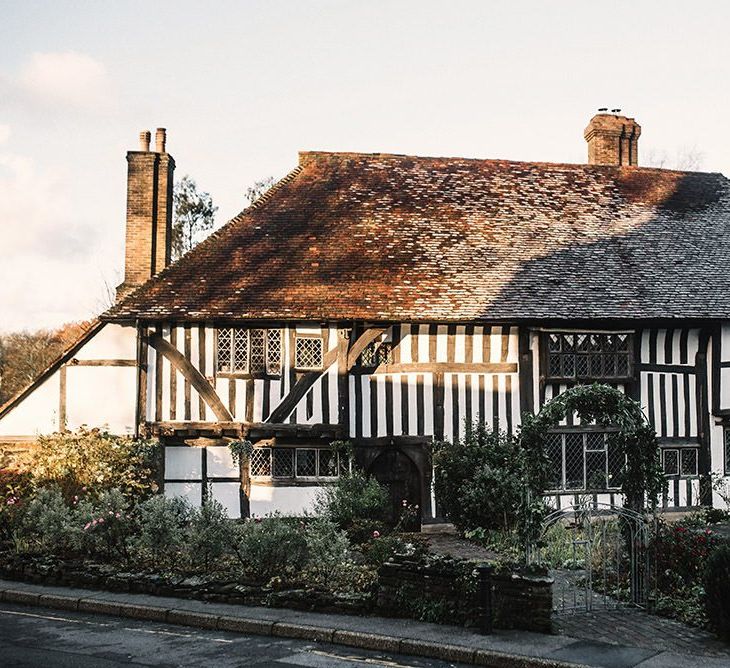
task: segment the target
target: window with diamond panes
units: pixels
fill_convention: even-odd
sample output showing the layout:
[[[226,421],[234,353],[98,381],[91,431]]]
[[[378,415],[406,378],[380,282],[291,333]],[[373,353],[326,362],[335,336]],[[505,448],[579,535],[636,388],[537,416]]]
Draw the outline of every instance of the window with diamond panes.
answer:
[[[300,369],[318,369],[322,368],[323,360],[323,340],[318,337],[297,337],[296,342],[296,355],[295,366]]]
[[[294,449],[286,448],[274,448],[272,452],[273,456],[272,461],[272,476],[276,478],[287,477],[294,477],[294,473],[295,469],[294,464]]]
[[[280,373],[281,369],[281,330],[275,329],[269,329],[267,332],[266,355],[266,369],[267,373],[275,375]]]
[[[688,447],[686,448],[666,448],[662,449],[662,464],[665,475],[670,476],[683,476],[690,477],[698,475],[698,448],[694,447]]]
[[[552,379],[628,379],[632,372],[632,337],[628,334],[566,333],[552,332],[546,334],[547,354],[547,376]]]
[[[613,445],[609,433],[603,432],[552,432],[548,434],[544,447],[550,464],[548,474],[549,489],[572,491],[612,489],[620,488],[620,476],[625,460],[617,446]]]
[[[225,328],[218,330],[217,345],[217,371],[223,373],[279,374],[281,368],[281,334],[280,330]]]
[[[252,478],[319,479],[333,479],[349,471],[349,459],[327,448],[258,448],[254,449],[250,461],[250,474]]]
[[[252,452],[250,458],[250,475],[253,477],[270,477],[272,472],[271,461],[271,448],[255,448]]]
[[[370,368],[375,368],[381,365],[393,364],[392,343],[389,341],[376,341],[369,344],[362,352],[358,361],[359,367]]]

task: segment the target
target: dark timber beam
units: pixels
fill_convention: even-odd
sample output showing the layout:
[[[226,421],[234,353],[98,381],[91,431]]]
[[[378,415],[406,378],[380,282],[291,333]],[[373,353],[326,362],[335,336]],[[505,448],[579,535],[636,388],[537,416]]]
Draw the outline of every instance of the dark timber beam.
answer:
[[[233,417],[222,402],[213,388],[207,380],[190,361],[168,342],[158,334],[151,334],[148,339],[148,344],[169,360],[173,369],[179,371],[191,384],[210,407],[217,419],[222,422],[233,422]]]
[[[330,366],[336,362],[338,357],[338,348],[336,347],[324,354],[322,368],[323,369],[314,371],[309,371],[303,374],[297,381],[283,400],[271,413],[265,422],[269,423],[278,423],[283,422],[318,379],[328,370]]]

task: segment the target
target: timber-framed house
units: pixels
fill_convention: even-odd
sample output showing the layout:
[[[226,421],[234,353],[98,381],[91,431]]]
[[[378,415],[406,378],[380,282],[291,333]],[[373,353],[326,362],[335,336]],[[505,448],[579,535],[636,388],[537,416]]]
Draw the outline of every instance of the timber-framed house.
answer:
[[[638,167],[639,126],[632,118],[598,113],[586,129],[589,164],[557,164],[377,154],[302,152],[297,167],[261,198],[179,260],[170,264],[171,197],[174,162],[166,150],[164,130],[157,131],[155,151],[143,132],[140,150],[129,152],[125,277],[116,305],[28,389],[0,410],[0,440],[13,440],[87,424],[107,424],[112,431],[157,436],[165,443],[164,491],[198,504],[210,493],[234,516],[301,512],[310,507],[317,491],[351,465],[334,441],[350,441],[357,462],[389,485],[395,503],[404,498],[419,505],[426,521],[438,514],[431,493],[430,442],[456,439],[474,419],[514,433],[522,417],[576,383],[607,382],[639,400],[658,435],[669,488],[662,501],[666,508],[685,508],[719,501],[699,479],[704,473],[730,474],[730,182],[722,175]],[[578,494],[618,504],[613,473],[621,465],[602,432],[568,419],[547,444],[553,467],[550,493],[556,504],[568,503]],[[255,447],[249,461],[235,466],[226,445],[232,440],[249,439]]]

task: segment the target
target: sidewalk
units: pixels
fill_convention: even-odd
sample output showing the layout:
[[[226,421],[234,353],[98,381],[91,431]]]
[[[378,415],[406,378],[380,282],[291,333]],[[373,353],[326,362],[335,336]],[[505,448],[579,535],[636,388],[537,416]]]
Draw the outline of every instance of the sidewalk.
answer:
[[[519,631],[497,631],[491,636],[478,635],[463,628],[431,624],[409,620],[351,616],[232,605],[146,595],[104,592],[75,588],[45,586],[0,580],[0,601],[60,609],[111,615],[210,629],[311,640],[367,649],[426,657],[468,664],[510,668],[556,668],[582,666],[613,668],[688,668],[693,666],[711,668],[729,665],[726,658],[689,655],[578,639],[563,635],[545,635]]]

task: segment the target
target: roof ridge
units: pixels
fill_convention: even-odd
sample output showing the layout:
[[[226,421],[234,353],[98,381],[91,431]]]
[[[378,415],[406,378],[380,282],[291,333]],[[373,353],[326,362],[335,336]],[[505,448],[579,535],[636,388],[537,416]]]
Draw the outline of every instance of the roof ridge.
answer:
[[[601,165],[585,163],[556,162],[544,161],[518,160],[506,158],[486,158],[455,156],[435,156],[380,152],[336,151],[313,150],[299,151],[300,165],[318,157],[325,158],[351,158],[394,159],[427,160],[442,161],[461,161],[473,163],[480,163],[526,165],[533,165],[539,167],[576,168],[597,169],[601,170],[612,169],[666,173],[712,175],[723,175],[720,171],[685,170],[639,165]]]

